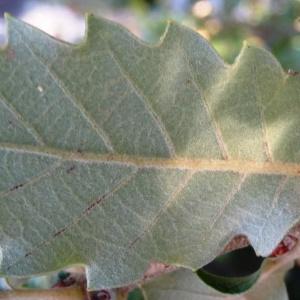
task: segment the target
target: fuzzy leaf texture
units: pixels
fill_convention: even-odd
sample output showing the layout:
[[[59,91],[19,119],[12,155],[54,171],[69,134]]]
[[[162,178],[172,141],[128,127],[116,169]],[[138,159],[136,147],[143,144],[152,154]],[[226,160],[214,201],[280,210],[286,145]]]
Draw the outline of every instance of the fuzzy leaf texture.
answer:
[[[86,266],[89,289],[122,286],[140,279],[151,262],[160,262],[196,269],[209,262],[221,252],[228,240],[237,234],[246,234],[258,255],[268,255],[292,225],[300,220],[300,77],[294,74],[286,74],[272,55],[265,50],[245,45],[234,65],[227,65],[198,33],[176,23],[170,23],[162,40],[157,45],[149,45],[139,40],[122,27],[105,20],[88,16],[86,40],[78,45],[71,45],[54,39],[14,18],[7,16],[9,42],[0,54],[0,276],[18,276],[42,273],[77,264]]]

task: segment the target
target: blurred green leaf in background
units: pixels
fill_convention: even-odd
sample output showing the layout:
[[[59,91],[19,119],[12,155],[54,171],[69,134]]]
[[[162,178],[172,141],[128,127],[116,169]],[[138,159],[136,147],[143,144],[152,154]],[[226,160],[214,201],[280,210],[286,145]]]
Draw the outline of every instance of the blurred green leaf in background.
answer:
[[[151,42],[157,42],[164,31],[167,19],[173,19],[195,29],[212,43],[219,53],[228,63],[232,63],[242,47],[244,39],[253,44],[268,48],[279,60],[285,69],[300,70],[300,0],[294,0],[100,0],[38,0],[0,0],[0,15],[7,11],[61,39],[76,42],[83,38],[84,32],[84,13],[88,12],[114,20],[122,24],[146,41]],[[0,41],[4,41],[5,30],[3,20],[0,20]]]

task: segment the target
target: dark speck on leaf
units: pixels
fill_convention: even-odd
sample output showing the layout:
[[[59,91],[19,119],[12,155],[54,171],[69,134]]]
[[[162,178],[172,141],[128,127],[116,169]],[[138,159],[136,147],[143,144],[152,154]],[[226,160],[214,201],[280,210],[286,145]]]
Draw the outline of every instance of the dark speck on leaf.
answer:
[[[9,129],[13,129],[15,126],[14,122],[10,120],[8,122],[8,127]]]
[[[10,191],[14,191],[22,187],[23,187],[24,184],[20,184],[16,185],[10,189]]]
[[[75,171],[76,167],[77,166],[73,165],[69,167],[69,168],[65,171],[69,174]]]
[[[33,253],[29,252],[27,253],[26,253],[24,257],[26,258],[27,257],[31,255]]]

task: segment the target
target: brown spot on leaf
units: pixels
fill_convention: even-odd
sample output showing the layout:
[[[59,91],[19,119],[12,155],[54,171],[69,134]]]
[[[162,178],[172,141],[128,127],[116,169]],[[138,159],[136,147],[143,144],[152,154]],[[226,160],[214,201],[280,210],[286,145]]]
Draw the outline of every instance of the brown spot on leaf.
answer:
[[[22,183],[17,185],[16,185],[10,189],[11,192],[23,187],[25,185]]]
[[[76,167],[77,166],[73,165],[69,167],[66,171],[68,174],[73,173],[75,171]]]
[[[97,205],[102,201],[102,199],[98,199],[98,200],[92,203],[85,209],[84,214],[89,214],[90,211]]]
[[[64,228],[58,231],[53,234],[53,237],[56,237],[62,234],[66,229],[67,228]]]
[[[24,257],[26,258],[31,255],[32,255],[32,252],[27,252]]]
[[[14,122],[15,121],[9,120],[8,121],[8,128],[10,129],[14,129],[16,126]]]

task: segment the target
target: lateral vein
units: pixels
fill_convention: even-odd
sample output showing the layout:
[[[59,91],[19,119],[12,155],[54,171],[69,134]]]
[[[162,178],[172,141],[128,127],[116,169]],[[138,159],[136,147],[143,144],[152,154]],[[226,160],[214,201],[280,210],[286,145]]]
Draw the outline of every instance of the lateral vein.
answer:
[[[44,142],[42,137],[41,136],[34,127],[27,122],[21,114],[22,113],[18,112],[16,108],[6,99],[2,93],[0,93],[0,101],[8,111],[14,115],[14,116],[27,131],[35,140],[38,144],[42,146],[45,145],[45,142]]]
[[[35,51],[30,47],[20,34],[19,34],[22,41],[27,50],[28,50],[35,59],[40,64],[45,68],[51,78],[58,88],[62,91],[64,95],[70,102],[80,113],[85,120],[97,134],[106,147],[110,152],[114,152],[114,149],[111,140],[105,131],[99,125],[78,99],[76,99],[58,76],[56,72],[55,73],[48,63],[44,61],[41,57],[37,55]]]
[[[150,102],[146,96],[143,92],[134,82],[130,75],[124,68],[121,64],[119,60],[116,56],[114,52],[109,45],[107,45],[107,49],[109,53],[109,54],[116,65],[118,67],[121,74],[124,78],[130,85],[133,90],[142,103],[144,104],[147,111],[151,116],[162,135],[163,135],[164,139],[169,151],[169,153],[172,157],[176,156],[176,151],[175,146],[167,129],[164,125],[160,118],[160,116],[155,112],[150,103]]]

